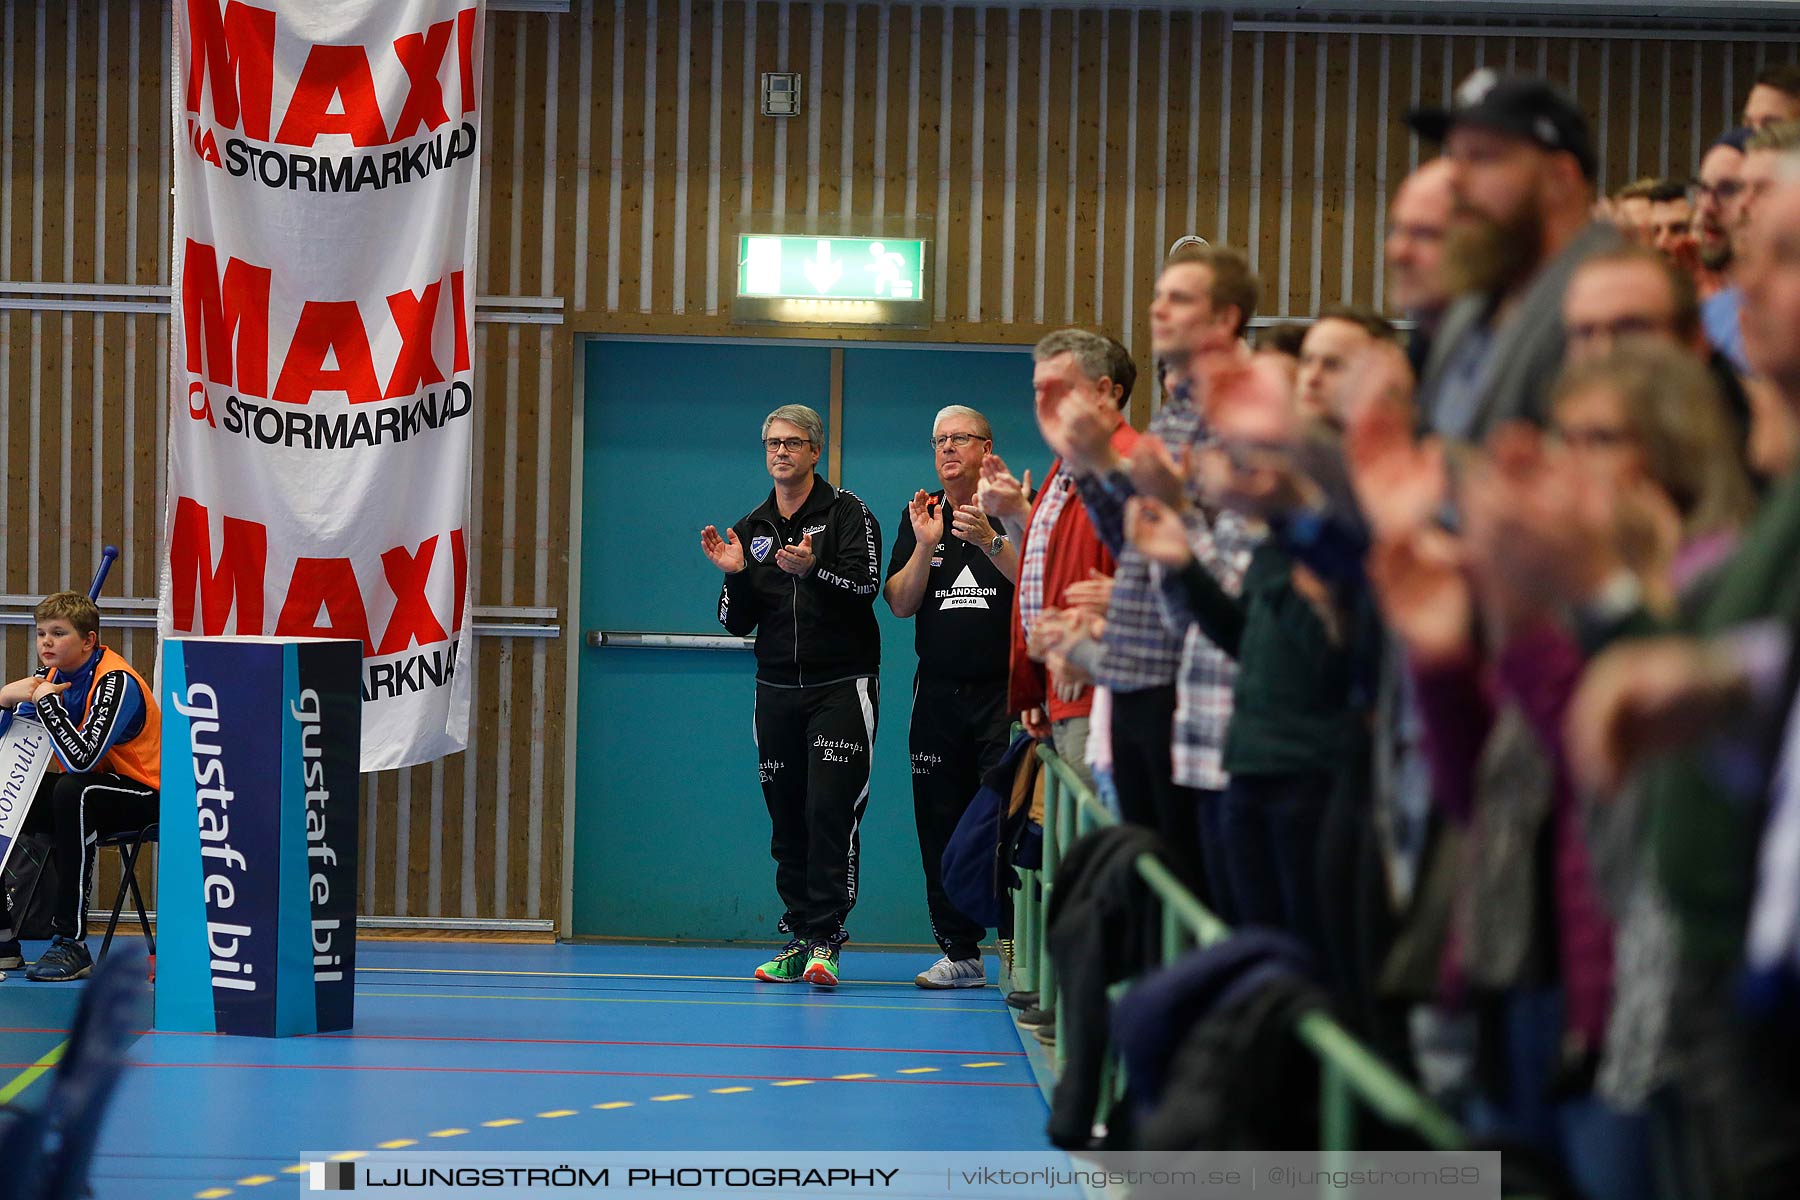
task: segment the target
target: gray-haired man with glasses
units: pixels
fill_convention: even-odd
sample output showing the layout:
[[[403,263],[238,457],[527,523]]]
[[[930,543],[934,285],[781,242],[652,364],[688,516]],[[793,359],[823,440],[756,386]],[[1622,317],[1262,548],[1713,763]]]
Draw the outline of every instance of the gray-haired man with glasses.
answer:
[[[916,820],[932,930],[944,956],[915,978],[925,988],[978,987],[986,981],[979,948],[986,931],[955,908],[942,887],[940,863],[946,846],[984,774],[1003,756],[1008,739],[1007,689],[1013,590],[1020,552],[976,503],[982,462],[994,445],[989,421],[974,409],[954,404],[939,411],[929,440],[940,491],[918,490],[901,514],[884,594],[895,616],[915,619],[915,646],[919,661],[909,736]]]
[[[803,405],[786,405],[769,414],[762,426],[763,453],[774,487],[765,502],[721,535],[711,524],[702,530],[702,550],[725,575],[718,618],[733,635],[756,633],[757,680],[754,725],[762,787],[771,818],[777,890],[786,910],[778,925],[792,940],[754,975],[767,982],[836,986],[845,919],[856,900],[860,852],[859,825],[868,801],[871,753],[878,719],[879,633],[872,605],[879,586],[880,529],[859,498],[816,476],[824,432],[819,414]]]

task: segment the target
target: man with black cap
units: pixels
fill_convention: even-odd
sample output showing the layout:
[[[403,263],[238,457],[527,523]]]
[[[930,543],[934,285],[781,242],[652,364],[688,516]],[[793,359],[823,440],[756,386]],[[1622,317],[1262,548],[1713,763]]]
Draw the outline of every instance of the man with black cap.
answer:
[[[1454,107],[1413,110],[1408,124],[1423,137],[1442,142],[1451,167],[1455,201],[1446,248],[1445,272],[1457,298],[1445,314],[1426,364],[1419,396],[1420,410],[1435,433],[1476,442],[1498,424],[1515,419],[1542,423],[1551,386],[1563,359],[1562,293],[1576,265],[1586,255],[1621,243],[1616,228],[1591,220],[1596,160],[1585,117],[1565,95],[1542,79],[1502,77],[1485,68],[1474,73],[1456,90]]]

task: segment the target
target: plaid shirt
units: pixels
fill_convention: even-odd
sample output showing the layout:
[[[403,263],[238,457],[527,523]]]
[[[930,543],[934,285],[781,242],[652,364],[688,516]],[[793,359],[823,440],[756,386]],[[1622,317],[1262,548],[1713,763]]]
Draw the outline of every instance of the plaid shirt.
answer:
[[[1067,471],[1058,470],[1046,486],[1047,490],[1028,531],[1021,564],[1018,595],[1020,623],[1028,639],[1043,610],[1045,569],[1051,535],[1073,489],[1072,478]]]
[[[1230,781],[1221,763],[1232,712],[1237,663],[1202,634],[1177,575],[1153,563],[1150,574],[1156,587],[1159,611],[1166,627],[1183,637],[1172,742],[1172,770],[1174,782],[1181,786],[1222,792]],[[1209,527],[1197,513],[1187,520],[1189,539],[1198,560],[1228,594],[1237,595],[1254,549],[1262,539],[1239,514],[1224,511]]]
[[[1175,682],[1181,658],[1182,636],[1170,631],[1161,618],[1147,560],[1126,542],[1124,531],[1124,508],[1136,489],[1123,470],[1116,469],[1105,476],[1082,475],[1075,483],[1099,537],[1118,559],[1103,645],[1103,655],[1095,682],[1119,692],[1134,692]],[[1179,391],[1172,391],[1168,402],[1151,420],[1147,433],[1158,437],[1172,450],[1204,440],[1202,413]]]

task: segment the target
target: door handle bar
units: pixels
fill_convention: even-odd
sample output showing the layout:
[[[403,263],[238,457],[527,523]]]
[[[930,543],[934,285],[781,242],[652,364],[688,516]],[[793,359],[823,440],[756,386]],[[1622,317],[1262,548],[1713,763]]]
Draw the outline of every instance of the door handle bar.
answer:
[[[755,637],[740,637],[722,634],[691,634],[601,630],[588,630],[585,637],[586,645],[596,648],[696,649],[703,650],[743,651],[754,649]]]

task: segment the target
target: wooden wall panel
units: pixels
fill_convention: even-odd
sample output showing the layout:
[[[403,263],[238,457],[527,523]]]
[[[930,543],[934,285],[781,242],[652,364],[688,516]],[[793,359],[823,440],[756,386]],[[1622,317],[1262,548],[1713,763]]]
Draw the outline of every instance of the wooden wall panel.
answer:
[[[1074,20],[1070,12],[1054,11],[1039,17],[1040,56],[1039,67],[1045,80],[1054,79],[1056,84],[1039,87],[1039,105],[1043,109],[1042,168],[1043,172],[1041,222],[1035,246],[1042,246],[1042,259],[1036,266],[1045,280],[1041,321],[1056,326],[1072,320],[1074,302],[1074,239],[1072,233],[1078,198],[1078,153],[1073,63],[1079,59],[1074,46]]]
[[[1657,36],[1620,27],[1578,34],[1408,17],[1285,22],[1207,11],[816,0],[572,0],[569,14],[492,14],[486,40],[480,293],[564,300],[565,324],[482,323],[478,331],[477,455],[470,535],[478,605],[559,611],[563,638],[482,637],[470,659],[479,728],[506,731],[473,753],[364,781],[362,911],[418,917],[545,919],[558,912],[563,814],[568,576],[574,356],[581,333],[729,334],[739,229],[774,215],[831,226],[914,221],[936,244],[934,327],[881,334],[761,330],[764,335],[1025,343],[1064,323],[1098,323],[1146,357],[1149,289],[1166,244],[1188,231],[1247,248],[1265,280],[1264,317],[1305,316],[1325,302],[1382,303],[1386,197],[1426,151],[1398,119],[1412,103],[1439,103],[1476,64],[1546,74],[1573,90],[1596,123],[1607,187],[1644,174],[1690,175],[1705,144],[1730,122],[1756,69],[1800,56],[1793,26]],[[128,0],[0,5],[0,283],[167,287],[169,213],[169,6]],[[162,505],[168,324],[153,294],[116,293],[89,303],[72,293],[0,296],[1,592],[20,597],[83,582],[102,542],[125,546],[108,597],[153,596]],[[759,115],[761,72],[803,72],[803,113],[788,120]],[[0,642],[9,664],[30,661],[26,628],[6,624]],[[116,635],[133,660],[153,659],[152,634],[128,629]],[[1142,419],[1155,402],[1147,386],[1133,415]]]

